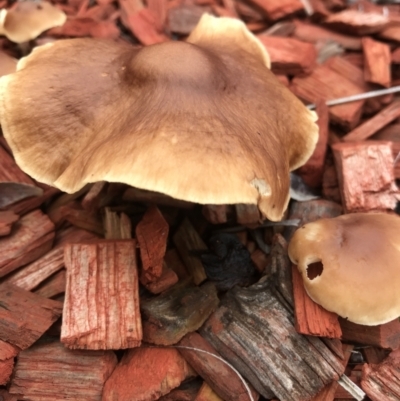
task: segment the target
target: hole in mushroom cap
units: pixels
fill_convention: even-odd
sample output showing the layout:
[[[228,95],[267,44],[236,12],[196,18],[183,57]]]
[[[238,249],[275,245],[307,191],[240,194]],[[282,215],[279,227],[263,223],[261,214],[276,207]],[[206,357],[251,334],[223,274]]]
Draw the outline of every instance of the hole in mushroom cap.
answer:
[[[307,276],[310,280],[314,280],[314,279],[322,274],[324,268],[322,262],[320,261],[309,264],[307,267]]]

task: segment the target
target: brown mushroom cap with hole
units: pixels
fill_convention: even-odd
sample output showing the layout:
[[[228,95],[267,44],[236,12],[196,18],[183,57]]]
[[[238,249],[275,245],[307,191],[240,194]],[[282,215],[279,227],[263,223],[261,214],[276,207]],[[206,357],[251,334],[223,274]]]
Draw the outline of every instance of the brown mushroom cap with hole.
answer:
[[[400,217],[382,213],[361,213],[345,215],[330,219],[322,219],[305,225],[296,231],[289,244],[289,256],[292,262],[296,264],[302,276],[307,293],[317,303],[327,309],[352,322],[364,325],[377,325],[391,321],[400,316]]]
[[[27,42],[36,38],[43,32],[54,27],[63,25],[66,20],[66,14],[61,10],[47,1],[18,1],[12,8],[6,11],[2,16],[2,25],[1,34],[5,35],[10,40],[16,43],[22,43]]]
[[[99,181],[120,182],[142,189],[163,193],[177,199],[204,204],[257,204],[262,214],[272,220],[280,220],[289,200],[290,171],[304,164],[313,152],[318,136],[315,113],[308,110],[269,70],[269,58],[263,46],[247,29],[241,21],[204,15],[186,42],[169,42],[136,49],[126,44],[89,39],[64,40],[39,47],[19,62],[17,72],[0,80],[0,119],[4,134],[20,167],[34,178],[70,193],[79,190],[87,183]]]

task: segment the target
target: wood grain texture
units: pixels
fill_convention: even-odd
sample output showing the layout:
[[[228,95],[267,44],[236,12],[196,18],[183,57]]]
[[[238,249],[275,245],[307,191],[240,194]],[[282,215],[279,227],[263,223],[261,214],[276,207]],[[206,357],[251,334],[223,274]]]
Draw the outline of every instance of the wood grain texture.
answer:
[[[43,333],[60,317],[62,310],[62,303],[54,300],[49,300],[32,293],[6,283],[0,285],[0,339],[9,343],[21,349],[25,349],[29,347],[42,336]]]
[[[364,76],[366,81],[369,82],[379,84],[385,87],[389,87],[391,83],[391,60],[390,45],[377,41],[369,37],[363,37],[362,40],[364,59]]]
[[[66,288],[61,336],[61,341],[70,348],[99,349],[120,349],[136,347],[140,345],[142,337],[142,329],[139,306],[138,279],[136,256],[136,240],[100,240],[95,242],[67,244],[64,251],[65,264],[67,269],[67,284]]]
[[[117,364],[117,359],[113,351],[70,351],[57,341],[52,343],[39,343],[20,353],[16,366],[10,389],[10,394],[18,394],[18,400],[41,401],[101,401],[103,386]]]

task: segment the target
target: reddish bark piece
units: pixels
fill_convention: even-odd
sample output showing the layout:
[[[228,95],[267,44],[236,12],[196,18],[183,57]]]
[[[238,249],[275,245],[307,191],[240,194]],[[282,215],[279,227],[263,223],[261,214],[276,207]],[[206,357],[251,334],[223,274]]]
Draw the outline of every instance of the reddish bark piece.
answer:
[[[391,82],[391,62],[390,49],[389,45],[374,40],[368,37],[363,37],[362,41],[364,57],[364,71],[365,81],[379,84],[385,87],[389,87]]]
[[[8,207],[8,209],[19,215],[24,215],[40,207],[41,205],[52,197],[60,192],[57,188],[49,188],[44,191],[43,195],[35,197],[31,197],[18,202]]]
[[[195,401],[225,401],[220,397],[210,388],[210,387],[207,383],[203,383],[197,395],[194,400]]]
[[[304,9],[303,3],[299,0],[285,0],[281,1],[277,0],[251,0],[251,3],[260,8],[265,12],[270,20],[277,20],[294,13],[300,11]]]
[[[50,219],[40,211],[37,210],[24,216],[15,224],[15,228],[11,235],[0,239],[0,278],[16,269],[38,258],[50,250],[53,242],[54,235],[54,226]]]
[[[75,226],[92,232],[104,236],[104,230],[102,222],[99,214],[95,211],[88,211],[82,208],[80,204],[76,201],[72,201],[64,205],[53,207],[47,212],[49,217],[58,228],[66,221]]]
[[[168,268],[171,268],[177,275],[180,280],[190,277],[176,249],[172,248],[173,249],[168,250],[165,255],[165,263],[167,264]]]
[[[235,401],[248,401],[249,397],[247,391],[242,382],[233,370],[225,364],[212,356],[200,351],[178,348],[179,351],[194,370],[205,380],[212,390],[224,400]],[[177,345],[180,346],[199,349],[215,355],[221,357],[212,345],[199,334],[195,332],[185,335]],[[258,399],[259,394],[250,386],[254,400]]]
[[[90,18],[96,20],[107,20],[111,18],[114,14],[116,10],[115,6],[111,4],[100,4],[93,6],[88,9],[84,12],[82,13],[82,17]],[[96,186],[96,184],[104,184],[104,182],[100,182],[93,185]]]
[[[376,115],[359,126],[343,137],[344,142],[360,141],[364,140],[368,138],[397,118],[400,117],[400,100],[396,99],[390,104]]]
[[[68,401],[100,401],[104,384],[114,369],[118,360],[112,351],[70,351],[57,341],[52,343],[39,343],[20,353],[16,366],[10,389],[10,394],[19,394],[18,400],[45,401],[63,400]]]
[[[227,222],[228,220],[227,215],[227,211],[228,209],[227,205],[204,205],[202,208],[202,213],[206,220],[213,224],[222,224]]]
[[[18,397],[14,395],[11,395],[8,391],[4,389],[0,389],[0,397],[3,397],[1,398],[0,399],[3,401],[18,401]]]
[[[137,240],[140,248],[140,253],[142,264],[142,268],[140,276],[140,280],[143,285],[146,285],[157,280],[161,276],[163,268],[163,259],[165,255],[167,243],[169,228],[168,224],[159,210],[156,206],[151,206],[147,210],[142,219],[138,224],[135,231]]]
[[[20,349],[4,341],[0,340],[0,385],[5,385],[9,380],[11,376],[13,370],[14,364],[14,357],[19,353]],[[1,397],[2,393],[0,393],[0,401]]]
[[[341,338],[342,333],[337,314],[326,310],[311,300],[304,287],[303,280],[296,266],[293,266],[292,271],[293,285],[295,314],[295,327],[298,332],[302,334],[309,335],[332,338]]]
[[[332,155],[329,156],[331,157],[327,157],[325,161],[324,172],[323,177],[322,190],[323,196],[326,200],[334,202],[341,205],[341,197],[337,173],[334,163]]]
[[[342,337],[343,341],[356,342],[366,345],[370,345],[384,348],[395,349],[400,346],[400,322],[398,318],[386,324],[374,326],[365,326],[356,324],[343,319],[339,319],[342,330]]]
[[[319,137],[314,152],[306,163],[298,171],[298,173],[306,184],[314,188],[321,188],[324,169],[324,166],[327,149],[329,129],[329,109],[324,100],[316,102],[316,112],[318,116],[317,124],[319,128]]]
[[[387,351],[384,349],[372,346],[368,347],[367,345],[367,347],[363,347],[361,351],[365,360],[368,364],[378,364],[382,362],[387,356]]]
[[[308,102],[314,103],[320,100],[330,100],[357,94],[363,92],[364,88],[352,82],[325,65],[320,65],[315,68],[311,74],[305,77],[295,77],[292,81],[291,90],[298,96]],[[361,114],[364,101],[358,101],[342,105],[333,106],[329,108],[330,116],[333,122],[337,123],[347,128],[352,128],[357,125]]]
[[[32,345],[51,325],[55,321],[60,317],[62,310],[62,303],[57,301],[49,300],[32,293],[11,285],[5,283],[0,285],[0,303],[2,307],[0,310],[0,339],[20,348],[25,349]]]
[[[190,380],[183,383],[177,388],[172,391],[166,395],[159,398],[159,401],[194,401],[201,387],[203,382],[197,378]]]
[[[26,184],[10,182],[0,182],[0,209],[9,208],[9,206],[14,204],[22,200],[30,197],[41,196],[43,195],[43,189],[35,186]]]
[[[55,296],[65,292],[66,284],[66,272],[64,268],[50,277],[41,285],[35,291],[36,294],[46,298],[51,298]]]
[[[42,282],[56,272],[64,267],[64,247],[67,243],[91,240],[98,238],[97,236],[90,232],[72,227],[57,232],[54,245],[52,249],[44,255],[35,261],[14,273],[6,277],[4,281],[24,289],[27,290],[31,290],[37,287]]]
[[[363,366],[361,386],[369,398],[373,401],[398,401],[400,398],[400,349],[393,351],[385,361],[378,365],[371,364],[371,365],[366,364]]]
[[[332,148],[338,173],[338,177],[342,200],[344,208],[347,212],[364,212],[372,210],[387,210],[394,209],[397,203],[398,191],[394,181],[394,164],[391,143],[382,141],[364,141],[366,142],[344,143],[333,144]]]
[[[171,32],[186,35],[190,34],[195,27],[199,21],[202,15],[207,12],[210,13],[211,11],[210,7],[204,6],[200,6],[192,4],[187,4],[181,3],[177,7],[169,8],[168,13],[168,26]]]
[[[367,12],[349,9],[333,14],[326,19],[324,23],[337,29],[341,32],[348,32],[359,35],[365,35],[378,32],[389,26],[390,22],[389,18],[381,13],[373,12]]]
[[[284,37],[262,35],[258,35],[258,37],[269,53],[271,60],[271,70],[276,74],[298,75],[311,73],[311,72],[316,65],[317,52],[315,47],[313,44],[304,42],[297,39]]]
[[[142,0],[118,0],[119,7],[121,12],[121,21],[124,26],[129,29],[129,25],[128,16],[136,13],[142,9],[144,8],[144,4]],[[101,3],[101,1],[111,1],[109,0],[100,0],[99,3]]]
[[[152,401],[157,399],[179,386],[182,381],[193,375],[193,371],[176,349],[152,348],[143,347],[131,350],[128,350],[105,384],[103,392],[102,401],[129,401],[133,400]]]
[[[179,279],[178,278],[177,274],[164,263],[161,276],[154,281],[146,285],[147,289],[154,294],[158,294],[162,292],[167,290],[177,283]]]
[[[13,225],[19,218],[20,217],[11,211],[3,211],[5,212],[0,211],[0,236],[5,236],[10,234]]]
[[[324,387],[322,391],[319,393],[313,398],[309,401],[334,401],[337,390],[340,387],[338,382],[337,381],[333,381],[333,382]],[[342,344],[345,359],[342,362],[344,367],[346,367],[350,358],[351,354],[351,352],[354,348],[353,345],[344,344]]]
[[[26,175],[17,165],[12,157],[1,145],[0,148],[0,182],[7,182],[22,183],[30,185],[34,185],[33,180]]]
[[[346,35],[328,30],[320,26],[304,22],[299,20],[295,20],[295,31],[293,32],[293,36],[300,40],[307,42],[316,43],[320,41],[335,42],[339,44],[348,50],[361,50],[361,46],[362,47],[360,38],[357,38],[352,36]]]
[[[255,251],[251,253],[251,259],[256,267],[257,271],[262,274],[267,266],[269,261],[269,257],[260,249],[256,249]]]
[[[150,45],[165,42],[169,40],[168,36],[163,33],[158,31],[155,26],[155,18],[149,9],[144,8],[134,14],[128,16],[129,27],[135,37],[144,45]]]
[[[99,241],[94,242],[71,244],[67,244],[64,249],[64,257],[67,270],[67,284],[66,288],[61,336],[61,341],[71,348],[98,349],[120,349],[136,347],[140,345],[142,337],[142,329],[139,306],[138,281],[136,258],[136,240],[114,241]]]

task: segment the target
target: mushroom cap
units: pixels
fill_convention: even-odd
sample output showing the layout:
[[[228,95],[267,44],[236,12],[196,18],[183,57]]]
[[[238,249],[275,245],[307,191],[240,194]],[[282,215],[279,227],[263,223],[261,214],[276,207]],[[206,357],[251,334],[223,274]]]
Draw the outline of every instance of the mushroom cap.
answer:
[[[386,323],[400,316],[400,217],[382,213],[361,213],[344,215],[335,218],[319,220],[305,225],[296,231],[289,244],[288,250],[291,261],[296,264],[303,278],[304,284],[307,292],[312,299],[329,311],[334,312],[352,322],[365,325],[376,325]],[[319,270],[320,275],[313,278],[313,268]]]
[[[1,34],[5,35],[10,40],[16,43],[22,43],[27,42],[36,38],[43,32],[54,27],[63,25],[66,20],[66,14],[61,10],[47,1],[31,1],[19,1],[10,9],[5,12],[1,15],[2,25]]]
[[[204,204],[257,204],[262,214],[272,220],[280,220],[289,200],[290,171],[304,164],[313,152],[318,136],[315,113],[309,111],[268,69],[269,58],[261,43],[250,33],[242,22],[228,18],[215,18],[205,14],[186,42],[169,42],[136,49],[126,44],[90,39],[62,40],[36,48],[30,55],[20,60],[17,72],[0,80],[0,119],[4,134],[20,167],[34,178],[70,193],[79,190],[87,183],[99,181],[120,182],[142,189],[160,192],[177,199]]]
[[[0,50],[0,77],[14,72],[16,71],[17,64],[17,60],[6,53]]]

